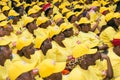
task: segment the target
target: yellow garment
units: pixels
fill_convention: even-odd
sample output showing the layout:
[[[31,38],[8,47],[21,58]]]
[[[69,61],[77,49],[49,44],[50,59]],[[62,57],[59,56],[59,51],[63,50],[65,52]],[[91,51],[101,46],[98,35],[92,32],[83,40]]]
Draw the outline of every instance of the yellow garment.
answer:
[[[96,73],[97,72],[99,72],[97,70],[92,67],[89,67],[88,70],[85,70],[81,68],[78,66],[76,66],[70,73],[68,77],[68,80],[95,80],[93,79],[98,80],[102,80],[101,77],[97,76]]]
[[[88,45],[88,47],[92,48],[93,47],[97,46],[101,44],[101,42],[97,35],[94,33],[90,31],[87,33],[81,32],[80,31],[78,36],[79,38],[81,43],[89,44]]]
[[[80,40],[81,39],[76,36],[72,36],[68,38],[64,38],[66,39],[62,41],[66,48],[71,49],[75,47],[77,44],[78,46],[80,42],[81,44]]]
[[[34,64],[34,66],[35,68],[38,64],[39,66],[39,64],[44,58],[44,57],[41,51],[35,51],[35,53],[31,55],[31,59],[28,59],[25,57],[24,56],[20,58],[25,62],[30,64]]]
[[[116,31],[111,27],[109,27],[107,28],[101,32],[100,37],[101,40],[110,47],[112,47],[113,46],[111,42],[111,41],[116,33]]]
[[[60,61],[66,61],[67,57],[67,56],[71,55],[71,53],[70,49],[66,48],[64,48],[60,46],[54,41],[52,41],[52,49],[49,49],[46,55],[46,58],[54,59],[54,60],[59,62]]]
[[[6,80],[6,76],[7,78],[8,76],[7,72],[4,66],[0,66],[0,80]]]
[[[107,24],[105,20],[105,16],[103,14],[100,18],[99,25],[97,26],[101,27],[102,27],[102,26]]]
[[[120,63],[120,57],[113,52],[113,48],[109,48],[109,52],[108,55],[110,59],[113,69],[114,74],[114,78],[120,77],[120,69],[119,71]],[[119,79],[118,78],[118,80],[119,80]]]

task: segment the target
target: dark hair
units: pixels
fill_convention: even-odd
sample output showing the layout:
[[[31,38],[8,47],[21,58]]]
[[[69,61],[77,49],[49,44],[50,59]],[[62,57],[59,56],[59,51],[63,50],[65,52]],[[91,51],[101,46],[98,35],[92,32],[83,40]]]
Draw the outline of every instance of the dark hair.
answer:
[[[107,25],[112,27],[112,29],[113,27],[116,32],[118,29],[118,27],[115,23],[114,18],[113,18],[107,22]]]
[[[116,12],[120,11],[120,0],[117,4],[117,6],[115,12]]]
[[[19,13],[20,7],[14,7],[14,10],[18,13]]]
[[[70,22],[73,16],[72,14],[68,19],[69,23]]]
[[[53,8],[48,8],[45,12],[45,16],[47,16],[49,11],[50,10]]]
[[[32,0],[26,0],[26,3],[31,4],[32,2]]]
[[[25,12],[28,13],[28,12],[31,7],[32,6],[28,6],[25,8]]]
[[[73,10],[75,11],[73,12],[79,12],[83,9],[79,8],[77,8]]]

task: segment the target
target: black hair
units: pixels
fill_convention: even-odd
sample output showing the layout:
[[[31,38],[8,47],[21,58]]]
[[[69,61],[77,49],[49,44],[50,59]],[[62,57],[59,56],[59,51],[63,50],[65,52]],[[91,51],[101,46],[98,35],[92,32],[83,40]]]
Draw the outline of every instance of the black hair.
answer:
[[[32,2],[32,0],[26,0],[26,3],[31,4]]]
[[[69,23],[70,22],[73,16],[72,14],[68,19]]]
[[[73,12],[79,12],[83,9],[79,8],[77,8],[73,10],[75,11]]]
[[[53,8],[48,8],[45,12],[45,16],[47,16],[49,11],[50,10]]]
[[[115,12],[116,12],[120,11],[120,0],[117,4],[117,6]]]
[[[118,29],[118,27],[115,23],[114,18],[113,18],[107,22],[107,25],[112,27],[112,29],[113,27],[116,32]]]
[[[28,13],[28,12],[31,7],[32,6],[28,6],[25,8],[25,12]]]
[[[14,9],[18,14],[19,12],[20,7],[14,7]]]

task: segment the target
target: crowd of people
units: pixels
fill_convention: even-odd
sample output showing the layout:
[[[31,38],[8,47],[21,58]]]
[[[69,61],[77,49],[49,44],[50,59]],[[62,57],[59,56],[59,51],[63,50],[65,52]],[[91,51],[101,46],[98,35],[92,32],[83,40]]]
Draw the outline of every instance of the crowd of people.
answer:
[[[120,69],[119,71],[120,63],[120,0],[0,0],[0,80],[120,80]]]

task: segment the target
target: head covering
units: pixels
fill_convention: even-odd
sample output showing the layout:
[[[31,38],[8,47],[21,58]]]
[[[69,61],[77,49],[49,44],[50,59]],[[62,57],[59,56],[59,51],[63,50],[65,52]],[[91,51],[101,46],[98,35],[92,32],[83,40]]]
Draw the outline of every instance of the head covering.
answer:
[[[56,23],[59,19],[64,18],[62,15],[63,14],[58,13],[53,17],[55,18],[53,18]]]
[[[20,3],[19,1],[16,6],[17,7],[21,6],[25,4],[25,2]]]
[[[112,44],[115,46],[120,46],[120,32],[118,32],[114,37],[113,41],[112,39]]]
[[[26,17],[24,20],[24,26],[25,26],[29,23],[33,22],[35,20],[31,17]]]
[[[119,12],[115,12],[117,13],[114,13],[114,17],[116,18],[120,18],[120,13]]]
[[[33,8],[34,9],[38,12],[39,11],[42,9],[37,5],[34,5]]]
[[[47,17],[38,17],[36,22],[37,26],[42,25],[40,24],[44,23],[49,20]]]
[[[8,16],[19,16],[19,14],[13,10],[10,10],[8,14]]]
[[[108,13],[105,17],[105,19],[107,22],[113,18],[114,18],[114,14],[115,13],[112,12]]]
[[[1,23],[0,21],[0,26],[4,27],[5,29],[6,27],[6,26],[8,22],[9,21],[2,21]]]
[[[60,25],[60,30],[61,28],[62,32],[73,27],[73,26],[70,22],[69,24],[67,23],[63,23]]]
[[[48,38],[48,34],[46,30],[41,28],[38,28],[38,29],[34,31],[34,33],[36,36],[35,41],[34,39],[35,47],[36,48],[40,48],[44,40],[46,40]]]
[[[95,54],[97,51],[97,49],[91,49],[85,44],[79,44],[81,45],[76,45],[73,49],[72,51],[73,57],[77,58],[82,56],[86,54]]]
[[[38,10],[36,10],[32,8],[30,10],[29,8],[28,15],[30,15],[38,12],[36,11]]]
[[[27,39],[26,37],[22,37],[18,39],[16,43],[16,46],[17,50],[21,50],[22,48],[27,46],[31,44],[32,43],[32,39]],[[26,33],[26,35],[27,35],[27,34]]]
[[[104,12],[105,11],[109,10],[109,8],[105,7],[100,7],[100,11],[99,11],[102,15]]]
[[[87,24],[91,22],[86,18],[86,17],[82,17],[79,21],[79,24]]]
[[[100,3],[98,1],[94,1],[93,3],[92,1],[91,7],[95,7],[100,6]]]
[[[63,14],[70,11],[69,9],[65,8],[62,9],[62,14]]]
[[[54,73],[57,73],[63,71],[66,65],[66,62],[55,62],[54,60],[50,59],[46,59],[42,61],[39,66],[39,73],[42,78],[48,77],[49,76]]]
[[[75,13],[71,11],[66,14],[66,15],[67,20],[70,16],[75,15]]]
[[[2,12],[9,10],[11,9],[7,6],[5,6],[2,8]]]
[[[25,62],[21,61],[17,61],[13,63],[9,61],[10,62],[5,63],[10,66],[7,67],[8,74],[8,78],[9,76],[10,80],[17,80],[15,79],[21,75],[21,74],[29,71],[33,69],[34,69],[36,63],[33,63],[29,64]]]
[[[2,13],[0,13],[0,21],[2,21],[8,18]]]

